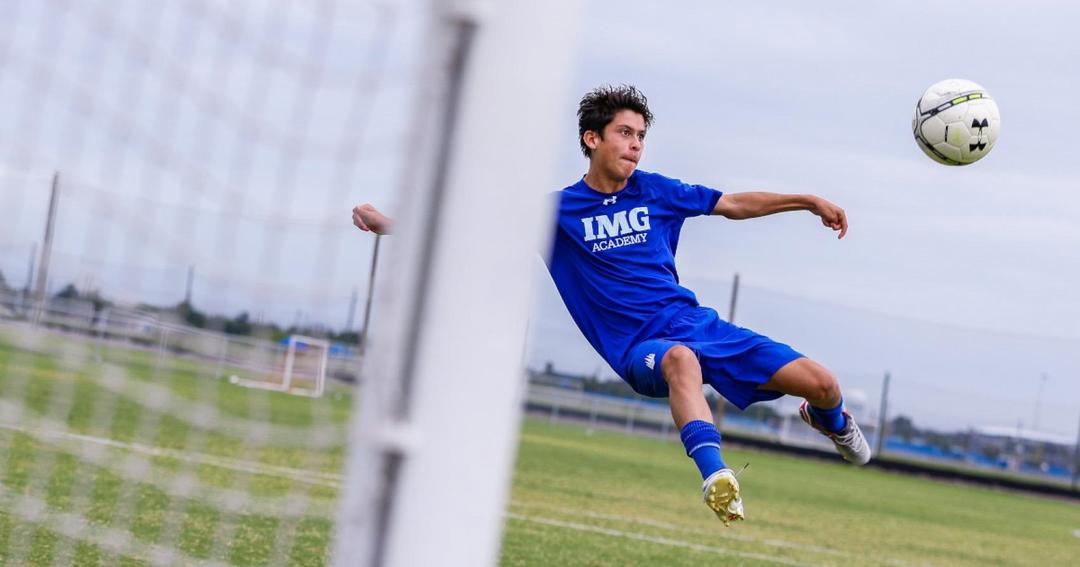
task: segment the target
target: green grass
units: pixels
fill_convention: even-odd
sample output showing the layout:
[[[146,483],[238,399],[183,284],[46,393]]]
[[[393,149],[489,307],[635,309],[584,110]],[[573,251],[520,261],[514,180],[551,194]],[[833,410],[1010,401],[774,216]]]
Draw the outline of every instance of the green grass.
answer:
[[[875,470],[759,452],[727,449],[724,458],[730,465],[752,464],[741,477],[747,520],[725,528],[700,501],[699,476],[678,442],[632,437],[603,431],[589,435],[581,428],[532,421],[524,428],[512,494],[511,518],[507,520],[502,559],[503,565],[698,565],[702,564],[767,565],[779,560],[826,565],[921,564],[944,565],[1074,565],[1080,545],[1072,531],[1080,528],[1080,507],[1073,501],[1047,499],[965,485],[944,483]]]
[[[21,406],[24,414],[15,423],[0,414],[0,424],[26,426],[24,430],[0,427],[0,565],[148,565],[154,545],[175,551],[178,565],[208,560],[235,565],[324,565],[328,561],[338,489],[335,483],[304,483],[269,466],[340,474],[345,458],[344,446],[316,447],[276,434],[347,422],[352,402],[348,389],[318,400],[242,388],[210,377],[211,371],[193,360],[158,359],[153,352],[93,347],[101,359],[90,357],[73,362],[59,353],[71,340],[48,335],[34,352],[20,349],[0,330],[0,401]],[[726,529],[700,502],[698,474],[679,443],[527,420],[523,429],[501,552],[501,565],[727,565],[1067,565],[1080,554],[1080,507],[1073,501],[1047,499],[767,453],[728,449],[724,456],[732,466],[752,465],[741,477],[747,520]],[[128,534],[131,543],[119,549],[100,537],[103,532]],[[209,408],[222,419],[215,424],[191,417],[192,408]],[[250,426],[272,426],[271,434],[252,440]],[[81,534],[65,528],[72,517],[86,523]],[[119,386],[107,376],[119,368],[125,376]],[[70,437],[42,435],[45,429],[59,430]],[[166,412],[151,400],[167,400]],[[296,498],[308,506],[296,512]],[[127,444],[106,447],[104,440]],[[229,502],[239,494],[242,506]]]
[[[59,561],[79,565],[149,565],[143,554],[157,544],[175,550],[179,565],[210,560],[236,565],[325,565],[333,536],[333,515],[339,488],[334,485],[313,485],[269,468],[281,467],[339,474],[344,462],[344,446],[317,447],[305,441],[305,431],[315,425],[346,424],[352,405],[350,391],[338,388],[319,400],[242,388],[213,378],[209,368],[189,360],[170,358],[159,361],[154,353],[122,348],[99,348],[54,336],[44,336],[33,351],[20,349],[9,332],[0,331],[0,402],[22,406],[22,417],[15,422],[0,415],[0,459],[0,565],[50,565]],[[101,529],[128,533],[132,543],[119,552],[95,540]],[[63,526],[65,517],[87,525],[82,536],[69,537]],[[209,424],[185,412],[200,407],[221,419]],[[297,511],[291,502],[301,496],[309,507]],[[86,459],[82,451],[96,447],[97,458]],[[290,510],[278,518],[259,510]],[[253,440],[252,431],[267,426],[272,428]],[[64,356],[70,349],[82,349],[81,356]],[[237,496],[244,501],[237,505],[223,502]],[[123,382],[107,379],[120,370]],[[70,438],[72,434],[89,436],[89,440]],[[253,418],[252,408],[258,408],[260,419]],[[224,459],[223,464],[198,460]]]

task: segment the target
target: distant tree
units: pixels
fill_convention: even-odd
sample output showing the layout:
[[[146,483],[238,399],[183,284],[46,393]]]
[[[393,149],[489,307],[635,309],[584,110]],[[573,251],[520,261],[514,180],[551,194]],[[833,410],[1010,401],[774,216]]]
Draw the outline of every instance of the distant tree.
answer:
[[[97,325],[101,317],[101,312],[107,307],[109,307],[113,304],[102,296],[99,291],[95,290],[83,295],[83,299],[90,301],[93,307],[92,325]]]
[[[888,434],[900,437],[905,441],[911,441],[911,439],[918,436],[919,432],[915,427],[913,421],[909,417],[901,415],[894,418],[889,422],[888,429]]]
[[[752,405],[745,410],[740,409],[715,391],[710,389],[706,392],[705,397],[708,404],[711,408],[716,408],[718,403],[722,404],[720,420],[723,415],[736,415],[770,423],[779,423],[781,416],[770,406],[763,404],[758,404]]]
[[[355,331],[345,331],[330,335],[331,340],[352,346],[358,345],[360,341],[359,333]]]
[[[583,389],[587,392],[599,393],[619,397],[632,398],[638,396],[629,385],[622,380],[606,380],[595,377],[587,377],[583,382]]]
[[[101,311],[105,308],[111,306],[112,302],[108,300],[96,290],[83,294],[82,298],[91,302],[95,312]]]
[[[15,291],[9,285],[4,277],[2,272],[0,272],[0,292],[8,292]]]
[[[198,328],[205,328],[208,322],[208,318],[206,314],[195,308],[190,302],[184,301],[177,305],[175,309],[178,315],[188,324]]]
[[[955,434],[927,430],[922,432],[922,436],[924,437],[927,444],[941,449],[947,452],[963,444],[963,440]]]
[[[224,332],[228,334],[239,335],[249,335],[252,333],[253,327],[250,321],[247,311],[243,312],[233,319],[226,321],[224,327]]]
[[[70,283],[63,287],[61,291],[54,295],[55,298],[60,299],[78,299],[80,295],[77,289],[74,284]]]
[[[742,412],[745,417],[769,423],[779,423],[781,419],[780,415],[770,406],[763,404],[754,404]],[[738,408],[726,401],[725,412],[729,412],[738,411]]]

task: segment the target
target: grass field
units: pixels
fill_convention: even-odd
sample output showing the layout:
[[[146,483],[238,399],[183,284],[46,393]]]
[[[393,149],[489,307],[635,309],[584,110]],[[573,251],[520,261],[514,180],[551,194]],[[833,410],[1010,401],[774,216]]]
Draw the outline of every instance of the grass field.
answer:
[[[767,453],[727,449],[724,457],[730,465],[752,464],[741,477],[747,520],[726,529],[700,501],[699,481],[691,461],[683,456],[681,444],[600,431],[589,436],[581,427],[528,422],[523,432],[503,553],[504,565],[804,565],[1074,565],[1080,557],[1080,541],[1073,531],[1080,529],[1080,508],[1075,501],[1052,500],[970,486],[950,484],[874,470]]]
[[[104,348],[72,339],[0,331],[0,565],[321,565],[327,562],[344,453],[344,432],[352,403],[347,389],[316,400],[245,388],[207,377],[207,368],[186,359],[158,360],[153,353]],[[503,565],[1064,565],[1080,557],[1080,508],[1075,502],[1051,500],[771,454],[727,449],[730,465],[752,464],[741,477],[748,520],[725,529],[700,502],[696,472],[678,443],[528,420],[523,430],[502,552]]]
[[[336,391],[319,400],[239,387],[207,376],[206,366],[182,359],[158,360],[154,352],[100,347],[80,340],[9,331],[0,333],[0,565],[155,565],[159,564],[322,565],[327,562],[344,453],[345,428],[352,405],[348,391]]]

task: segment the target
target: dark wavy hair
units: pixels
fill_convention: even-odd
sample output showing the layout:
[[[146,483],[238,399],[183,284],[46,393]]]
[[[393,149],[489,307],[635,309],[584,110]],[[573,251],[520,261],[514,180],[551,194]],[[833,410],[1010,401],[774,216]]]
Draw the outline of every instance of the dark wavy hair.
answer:
[[[603,85],[586,93],[581,99],[577,113],[579,126],[579,143],[583,154],[587,157],[591,157],[591,151],[583,140],[583,135],[590,130],[597,132],[602,138],[604,129],[613,119],[616,113],[622,110],[630,110],[643,116],[647,128],[652,124],[653,116],[648,107],[647,98],[635,87],[631,85],[621,85],[617,86]]]

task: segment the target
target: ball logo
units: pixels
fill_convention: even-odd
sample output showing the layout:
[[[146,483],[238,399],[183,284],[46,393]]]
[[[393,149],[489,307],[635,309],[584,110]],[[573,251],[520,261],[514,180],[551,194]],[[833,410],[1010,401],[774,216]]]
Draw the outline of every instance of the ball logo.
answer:
[[[981,151],[985,150],[987,144],[984,137],[984,129],[988,127],[989,123],[988,119],[984,118],[981,121],[976,118],[972,122],[971,127],[973,131],[977,128],[978,143],[973,144],[969,144],[969,151],[973,151],[977,150]]]

